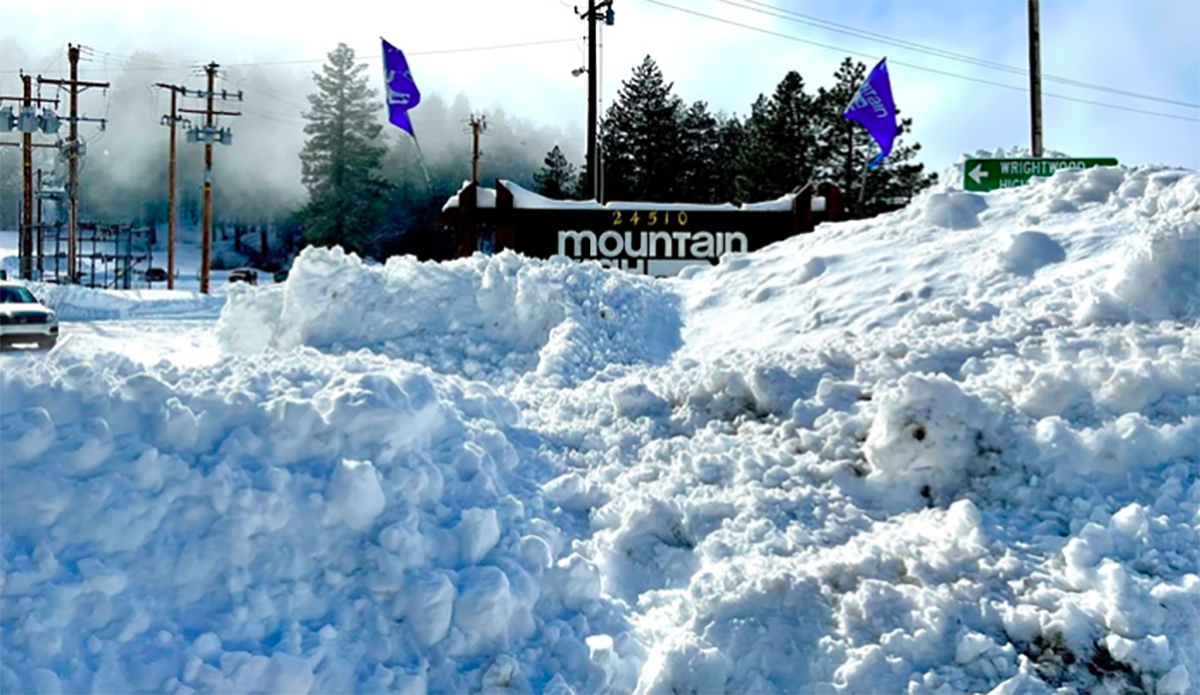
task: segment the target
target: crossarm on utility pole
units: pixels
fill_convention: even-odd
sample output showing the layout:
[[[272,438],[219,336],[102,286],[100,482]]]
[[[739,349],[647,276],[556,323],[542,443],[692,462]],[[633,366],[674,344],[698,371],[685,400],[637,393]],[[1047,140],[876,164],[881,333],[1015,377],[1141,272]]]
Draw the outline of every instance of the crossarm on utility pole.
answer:
[[[73,81],[69,79],[53,78],[45,78],[38,76],[38,84],[47,84],[69,87],[74,84],[76,88],[103,88],[107,89],[111,86],[108,82],[98,82],[77,80]]]
[[[177,110],[181,113],[189,113],[193,114],[206,115],[210,113],[208,110],[202,109],[196,109],[180,108]],[[214,110],[210,112],[214,116],[238,116],[243,115],[239,112],[222,111]]]

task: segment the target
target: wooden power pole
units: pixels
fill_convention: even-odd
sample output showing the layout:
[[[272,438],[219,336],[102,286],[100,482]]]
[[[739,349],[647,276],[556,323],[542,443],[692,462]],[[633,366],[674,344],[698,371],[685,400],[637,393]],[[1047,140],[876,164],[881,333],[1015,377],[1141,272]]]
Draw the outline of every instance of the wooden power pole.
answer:
[[[70,68],[70,78],[66,80],[38,78],[39,84],[52,84],[68,87],[69,97],[69,139],[65,146],[68,156],[68,187],[69,205],[68,228],[68,266],[69,282],[73,284],[77,279],[77,242],[79,189],[78,182],[78,163],[80,152],[80,144],[78,136],[78,123],[82,121],[95,120],[104,125],[104,119],[79,118],[78,113],[78,95],[81,89],[92,87],[109,88],[109,83],[81,81],[78,78],[78,65],[80,58],[80,46],[68,44],[68,57]]]
[[[587,167],[590,193],[596,201],[600,203],[599,186],[599,177],[597,132],[598,116],[597,110],[598,88],[597,52],[596,0],[589,0],[587,19],[588,23],[588,107],[586,135],[587,139]]]
[[[476,119],[473,115],[470,119],[470,123],[473,133],[472,182],[477,184],[480,156],[480,133],[486,130],[486,119],[482,116]]]
[[[213,118],[218,115],[239,116],[241,112],[214,111],[214,100],[217,95],[214,91],[214,83],[219,65],[211,61],[205,68],[207,79],[207,90],[192,94],[206,98],[206,108],[201,110],[179,108],[180,113],[195,113],[205,115],[204,129],[192,129],[189,133],[189,141],[203,141],[205,145],[205,169],[203,187],[202,222],[202,253],[200,273],[200,293],[209,295],[212,224],[211,202],[212,188],[212,147],[214,140],[227,145],[232,143],[232,133],[227,129],[216,130]],[[223,100],[233,98],[241,101],[242,95],[240,91],[233,95],[223,91],[220,96]]]
[[[176,153],[177,125],[187,120],[177,114],[177,96],[182,93],[186,95],[186,87],[161,83],[156,83],[157,87],[171,91],[170,114],[162,116],[161,123],[170,127],[169,138],[168,203],[168,265],[167,272],[168,276],[167,285],[168,289],[174,289],[175,276],[176,272],[175,265],[176,231],[177,216],[176,195]]]
[[[1043,133],[1040,54],[1040,31],[1039,0],[1029,0],[1028,4],[1029,22],[1029,50],[1031,105],[1032,151],[1033,157],[1038,158],[1043,157]]]
[[[22,279],[32,280],[33,236],[33,199],[32,132],[23,131],[22,143],[23,161],[23,193],[22,226],[20,245],[20,272]],[[31,85],[32,79],[30,75],[22,74],[23,90],[23,106],[32,108],[32,90]]]
[[[588,0],[588,9],[583,17],[588,23],[588,80],[587,139],[587,190],[597,202],[602,202],[602,174],[599,156],[598,136],[599,68],[597,56],[598,30],[597,22],[603,19],[610,26],[613,22],[612,0]]]
[[[206,66],[207,82],[205,126],[205,166],[203,184],[202,226],[203,232],[200,289],[201,294],[209,294],[209,279],[211,248],[211,230],[212,226],[211,213],[212,175],[212,140],[208,135],[213,127],[213,93],[215,77],[218,65],[214,62]]]
[[[19,246],[20,277],[27,280],[33,279],[32,262],[34,255],[33,226],[33,185],[34,179],[32,157],[34,147],[53,147],[53,145],[35,145],[32,140],[33,133],[39,128],[48,129],[43,117],[39,117],[34,109],[34,104],[51,103],[58,104],[56,99],[35,98],[32,94],[32,77],[22,72],[23,94],[19,97],[0,97],[0,101],[8,100],[21,102],[22,110],[17,120],[18,128],[22,134],[21,142],[23,179],[22,218]],[[0,143],[0,144],[16,146],[16,143]]]

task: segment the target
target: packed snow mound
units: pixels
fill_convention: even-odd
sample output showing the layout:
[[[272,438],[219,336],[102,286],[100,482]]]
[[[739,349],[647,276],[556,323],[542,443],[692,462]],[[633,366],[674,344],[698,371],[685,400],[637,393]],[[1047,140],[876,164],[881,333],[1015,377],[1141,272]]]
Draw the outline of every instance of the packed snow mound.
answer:
[[[203,295],[197,292],[159,289],[131,290],[97,289],[82,286],[35,282],[25,283],[38,299],[58,313],[60,319],[70,321],[89,321],[146,317],[212,317],[218,314],[225,302],[224,296]]]
[[[619,692],[1194,693],[1200,683],[1200,450],[1200,318],[1197,311],[1198,173],[1152,166],[1061,172],[1025,187],[975,195],[947,186],[923,193],[905,211],[838,224],[663,281],[567,262],[479,256],[438,265],[399,259],[373,266],[335,250],[309,249],[287,284],[234,288],[218,325],[226,354],[207,364],[138,360],[78,343],[41,355],[0,355],[0,631],[6,638],[0,690],[50,692]]]
[[[521,418],[514,404],[479,383],[437,375],[418,365],[363,354],[339,360],[304,348],[287,355],[228,359],[209,371],[153,371],[117,356],[43,364],[17,378],[4,373],[0,421],[0,519],[2,523],[5,654],[0,680],[4,692],[326,692],[466,692],[491,673],[521,692],[564,671],[576,688],[584,687],[567,664],[588,652],[587,638],[626,627],[605,609],[606,599],[576,578],[591,565],[578,555],[557,565],[569,553],[560,530],[546,518],[541,497],[521,472],[523,461],[509,437]],[[516,669],[515,653],[536,669]]]
[[[1061,171],[1027,186],[980,194],[934,189],[920,193],[907,208],[869,220],[821,225],[814,233],[793,237],[753,254],[733,254],[714,267],[691,270],[672,281],[685,298],[684,353],[695,354],[736,349],[752,333],[782,352],[883,333],[911,342],[969,321],[981,339],[1000,323],[1024,323],[1030,315],[1057,324],[1078,325],[1200,321],[1200,173],[1177,169],[1123,166]]]
[[[309,247],[296,260],[286,282],[276,286],[231,288],[217,328],[221,346],[233,352],[284,351],[302,345],[335,352],[369,346],[393,356],[424,363],[438,370],[494,380],[510,380],[525,373],[572,384],[609,365],[665,362],[679,345],[678,299],[651,279],[624,273],[612,273],[595,263],[579,264],[563,258],[536,262],[509,252],[442,263],[422,263],[409,256],[391,258],[385,265],[368,265],[341,250]]]

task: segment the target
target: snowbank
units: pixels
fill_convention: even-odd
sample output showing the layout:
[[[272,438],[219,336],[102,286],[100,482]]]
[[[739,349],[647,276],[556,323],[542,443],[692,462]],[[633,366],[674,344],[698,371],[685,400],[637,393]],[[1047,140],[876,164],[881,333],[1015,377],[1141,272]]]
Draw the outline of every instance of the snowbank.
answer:
[[[708,354],[741,348],[748,334],[782,351],[839,343],[874,344],[882,332],[893,342],[919,340],[922,334],[951,334],[956,342],[965,338],[957,327],[968,321],[980,341],[999,323],[1005,332],[1033,319],[1077,325],[1195,321],[1200,305],[1200,173],[1158,167],[1109,167],[1084,170],[1062,170],[1029,186],[981,194],[947,188],[922,192],[908,208],[867,221],[822,225],[815,234],[793,237],[754,254],[728,256],[719,266],[689,270],[675,283],[685,300],[685,342]],[[1071,211],[1055,211],[1070,202]]]
[[[147,290],[128,290],[94,289],[78,285],[65,285],[35,282],[25,283],[38,299],[58,313],[60,319],[70,321],[89,321],[132,318],[173,316],[181,318],[190,317],[212,317],[218,314],[225,302],[225,297],[218,295],[203,295],[197,292],[159,289]]]
[[[232,288],[216,330],[224,348],[237,352],[280,351],[303,345],[334,351],[379,346],[389,355],[426,364],[438,370],[496,381],[512,380],[526,373],[572,385],[611,365],[664,362],[679,344],[678,299],[651,280],[624,273],[610,273],[595,263],[579,264],[560,258],[545,263],[527,260],[509,251],[490,257],[480,255],[443,264],[421,263],[410,257],[394,257],[383,266],[369,266],[339,249],[307,248],[295,261],[286,283],[275,286]]]
[[[522,461],[510,439],[521,417],[513,404],[479,383],[438,375],[422,367],[361,354],[342,360],[300,349],[289,354],[229,360],[206,372],[148,371],[113,354],[94,361],[45,363],[15,379],[5,374],[0,433],[5,484],[0,491],[4,546],[0,577],[5,603],[5,654],[0,680],[5,692],[137,692],[348,692],[353,690],[465,692],[490,677],[524,691],[530,678],[544,683],[561,671],[573,676],[587,637],[624,625],[599,596],[572,579],[573,566],[560,569],[561,535],[521,471]],[[514,654],[537,670],[517,669]]]
[[[338,250],[307,249],[281,286],[233,287],[214,327],[224,352],[212,365],[135,359],[100,348],[0,357],[0,630],[6,636],[0,690],[30,692],[623,692],[1192,693],[1200,686],[1200,444],[1200,174],[1158,166],[1058,172],[1029,186],[979,195],[945,185],[878,219],[841,223],[666,280],[508,254],[425,265],[406,258],[370,266]]]

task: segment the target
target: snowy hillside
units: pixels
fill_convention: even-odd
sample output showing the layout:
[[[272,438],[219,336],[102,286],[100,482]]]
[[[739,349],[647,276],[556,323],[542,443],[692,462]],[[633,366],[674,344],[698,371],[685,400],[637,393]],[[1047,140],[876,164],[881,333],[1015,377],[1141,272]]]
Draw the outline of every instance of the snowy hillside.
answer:
[[[1200,484],[1200,173],[1153,167],[1059,171],[1027,187],[978,196],[951,184],[920,195],[908,209],[870,220],[838,224],[665,281],[560,260],[530,261],[509,253],[433,265],[402,258],[371,266],[337,250],[307,249],[281,285],[229,287],[203,361],[166,347],[117,350],[78,338],[46,355],[0,355],[1,690],[8,692],[942,693],[1195,692],[1200,686]],[[163,329],[205,313],[186,302],[121,311]],[[65,297],[62,308],[96,300]]]

